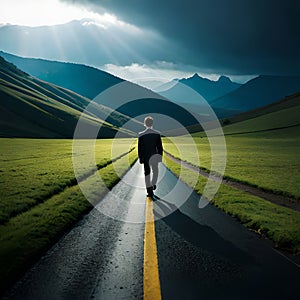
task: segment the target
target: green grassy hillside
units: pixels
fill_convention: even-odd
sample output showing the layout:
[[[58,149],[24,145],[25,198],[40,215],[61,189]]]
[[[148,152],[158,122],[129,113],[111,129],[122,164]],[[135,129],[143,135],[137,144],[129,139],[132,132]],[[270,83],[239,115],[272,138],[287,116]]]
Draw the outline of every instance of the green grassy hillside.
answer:
[[[84,108],[90,103],[90,100],[68,90],[32,77],[18,69],[13,65],[7,62],[0,56],[0,136],[13,137],[42,137],[53,138],[72,137],[75,128]],[[110,109],[102,105],[94,104],[92,113],[85,114],[82,116],[87,128],[91,129],[103,124],[101,132],[101,137],[113,137],[118,130],[117,126],[119,126],[126,122],[129,118]],[[132,134],[124,131],[124,135]]]
[[[294,127],[300,124],[298,116],[299,115],[300,99],[300,93],[296,93],[281,100],[260,108],[236,115],[237,116],[222,119],[220,122],[222,124],[225,135],[247,133],[278,129]],[[201,125],[197,124],[198,125],[188,126],[185,128],[195,136],[206,137],[206,135]],[[168,136],[178,136],[186,134],[181,130],[177,130],[173,131],[167,131],[165,135]],[[201,107],[191,107],[188,108],[193,112],[201,110]],[[203,123],[205,123],[205,119],[201,118]],[[208,126],[206,127],[211,127],[208,121]],[[217,114],[216,109],[215,112]]]
[[[290,127],[300,125],[299,115],[300,111],[300,92],[285,99],[272,104],[261,109],[256,110],[245,113],[230,119],[226,122],[230,123],[234,123],[228,125],[223,128],[225,134],[229,134],[249,132],[254,132],[266,130],[272,130],[282,128]]]
[[[53,61],[46,60],[42,59],[28,58],[21,57],[0,51],[0,55],[5,59],[31,75],[40,79],[71,90],[90,99],[92,99],[104,90],[123,81],[123,80],[106,72],[86,65]]]

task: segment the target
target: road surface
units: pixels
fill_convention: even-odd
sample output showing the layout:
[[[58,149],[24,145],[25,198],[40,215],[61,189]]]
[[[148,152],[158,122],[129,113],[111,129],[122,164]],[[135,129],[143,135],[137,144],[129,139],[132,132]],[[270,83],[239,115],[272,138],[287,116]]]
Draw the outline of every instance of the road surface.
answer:
[[[209,299],[296,299],[299,294],[300,267],[295,262],[272,248],[271,243],[261,238],[212,205],[208,205],[202,209],[198,208],[199,196],[181,182],[162,165],[160,165],[160,183],[156,193],[161,198],[151,203],[146,201],[142,166],[137,163],[103,200],[51,249],[26,274],[6,295],[5,299],[141,299]],[[146,207],[152,211],[156,222],[151,222],[145,214]],[[145,228],[145,217],[155,233],[151,235],[151,227]],[[186,194],[190,194],[187,200],[183,201]],[[157,294],[150,294],[155,289]]]

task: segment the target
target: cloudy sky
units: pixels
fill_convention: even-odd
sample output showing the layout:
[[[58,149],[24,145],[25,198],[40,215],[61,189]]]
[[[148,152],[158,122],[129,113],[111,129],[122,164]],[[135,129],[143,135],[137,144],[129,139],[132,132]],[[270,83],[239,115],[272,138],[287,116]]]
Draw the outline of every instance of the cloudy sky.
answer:
[[[18,0],[1,0],[0,23],[5,24],[27,25],[32,27],[22,31],[2,26],[0,28],[0,49],[21,55],[80,62],[96,66],[125,78],[146,77],[151,78],[164,77],[168,79],[188,76],[196,72],[213,79],[222,74],[230,75],[233,79],[244,80],[258,74],[272,74],[283,75],[300,74],[300,1],[294,0],[128,0],[59,0],[26,1]],[[46,45],[48,39],[55,40],[59,53],[51,46],[47,51],[38,45]],[[45,41],[44,27],[38,32],[37,28],[43,25],[55,25]],[[71,23],[68,28],[60,24],[85,19],[79,23]],[[70,33],[70,25],[74,27],[72,35]],[[74,38],[78,41],[74,47]],[[14,34],[17,38],[13,41]]]

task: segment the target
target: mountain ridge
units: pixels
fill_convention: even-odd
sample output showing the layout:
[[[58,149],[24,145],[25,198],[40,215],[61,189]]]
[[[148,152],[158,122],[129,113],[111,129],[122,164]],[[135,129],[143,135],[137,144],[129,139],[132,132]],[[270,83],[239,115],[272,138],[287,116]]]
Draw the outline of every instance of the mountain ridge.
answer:
[[[68,89],[92,100],[95,97],[104,90],[116,84],[123,82],[124,80],[102,70],[89,66],[76,63],[55,61],[38,58],[30,58],[22,57],[0,51],[0,55],[23,71],[31,75],[40,79]]]
[[[226,107],[233,110],[239,110],[240,112],[244,112],[268,105],[281,99],[287,96],[291,95],[300,91],[300,76],[285,76],[263,75],[259,75],[259,76],[250,80],[236,90],[231,92],[212,101],[211,104],[214,108],[221,108]]]
[[[207,109],[215,96],[234,90],[241,86],[241,84],[233,83],[229,78],[225,76],[221,76],[218,81],[213,81],[207,78],[204,78],[195,73],[192,77],[181,79],[177,81],[173,81],[174,84],[169,89],[160,91],[159,93],[168,99],[189,109],[199,114],[207,113],[209,111]],[[224,118],[232,115],[239,112],[239,111],[229,109],[226,107],[220,107],[215,110],[215,112],[219,118]],[[166,83],[164,86],[168,86]]]
[[[197,72],[192,77],[180,79],[179,82],[188,86],[192,88],[197,92],[204,97],[206,101],[211,102],[211,101],[236,89],[242,85],[231,81],[229,77],[221,75],[217,81],[209,80],[211,79],[201,77]]]

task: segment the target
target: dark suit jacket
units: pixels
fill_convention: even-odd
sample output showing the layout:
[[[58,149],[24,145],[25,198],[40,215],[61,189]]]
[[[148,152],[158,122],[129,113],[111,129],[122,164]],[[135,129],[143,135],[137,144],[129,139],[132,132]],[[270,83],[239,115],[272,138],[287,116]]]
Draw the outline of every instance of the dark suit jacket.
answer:
[[[138,142],[138,154],[140,163],[149,162],[149,160],[153,155],[157,154],[159,155],[156,155],[157,162],[161,162],[162,160],[163,149],[162,144],[161,137],[159,132],[149,128],[148,128],[144,131],[139,133]]]

